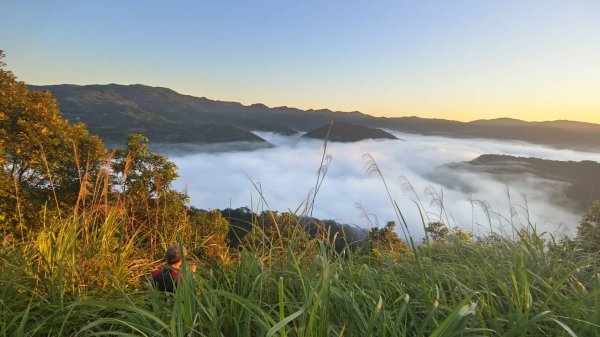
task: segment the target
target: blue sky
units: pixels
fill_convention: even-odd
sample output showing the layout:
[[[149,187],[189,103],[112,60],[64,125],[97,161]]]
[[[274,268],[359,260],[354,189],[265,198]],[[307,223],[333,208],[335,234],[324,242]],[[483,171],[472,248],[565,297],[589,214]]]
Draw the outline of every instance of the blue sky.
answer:
[[[506,116],[531,120],[575,119],[600,123],[600,1],[241,1],[96,1],[0,1],[0,48],[6,52],[7,68],[29,84],[139,83],[170,88],[182,93],[249,104],[259,102],[272,106],[284,105],[305,108],[326,108],[349,111],[358,110],[375,115],[400,116],[410,115],[465,120]]]

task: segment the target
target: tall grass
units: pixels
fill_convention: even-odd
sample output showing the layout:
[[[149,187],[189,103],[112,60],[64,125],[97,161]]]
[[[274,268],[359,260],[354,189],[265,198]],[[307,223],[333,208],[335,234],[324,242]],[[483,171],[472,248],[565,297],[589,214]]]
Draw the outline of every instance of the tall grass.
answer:
[[[205,336],[500,336],[595,336],[600,330],[600,261],[597,255],[587,255],[574,251],[550,251],[536,233],[524,233],[516,240],[499,237],[490,237],[469,243],[449,243],[415,246],[421,257],[420,268],[413,259],[400,261],[385,253],[378,257],[357,254],[351,251],[336,252],[328,240],[312,239],[309,255],[292,246],[268,251],[244,249],[240,252],[235,264],[226,268],[203,269],[194,275],[186,271],[183,282],[174,295],[156,292],[142,275],[119,275],[119,266],[105,267],[111,287],[92,281],[93,288],[77,278],[77,263],[83,258],[74,252],[79,227],[75,222],[52,230],[29,245],[10,246],[1,251],[0,258],[5,271],[1,274],[0,305],[0,336],[58,335]],[[102,234],[98,233],[93,239],[101,247]],[[122,261],[127,265],[133,256],[123,256]],[[135,274],[134,268],[125,268]]]
[[[272,217],[274,231],[257,222],[236,253],[234,262],[227,266],[202,268],[195,274],[185,268],[190,261],[184,260],[184,277],[174,294],[155,291],[148,279],[149,271],[160,263],[148,248],[146,235],[136,231],[119,201],[108,205],[106,174],[92,189],[91,202],[86,205],[84,197],[79,198],[72,216],[63,215],[48,220],[41,231],[32,233],[21,241],[4,244],[0,250],[0,336],[292,336],[296,337],[349,336],[598,336],[600,329],[600,255],[562,248],[544,240],[531,226],[510,236],[492,234],[473,240],[452,240],[419,244],[412,237],[401,210],[390,195],[390,205],[395,211],[411,252],[401,257],[381,249],[377,255],[352,250],[348,247],[340,251],[335,249],[335,239],[325,229],[311,237],[299,222],[282,224]],[[308,199],[302,215],[309,213],[328,165],[322,163],[312,197]],[[170,233],[159,233],[153,240],[165,245],[191,229],[175,230]],[[369,171],[384,176],[369,156]]]

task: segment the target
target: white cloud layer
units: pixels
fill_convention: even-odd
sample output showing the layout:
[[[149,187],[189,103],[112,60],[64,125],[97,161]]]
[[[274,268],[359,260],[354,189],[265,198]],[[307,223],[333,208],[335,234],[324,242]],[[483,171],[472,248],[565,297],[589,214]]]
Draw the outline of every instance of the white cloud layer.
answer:
[[[491,229],[511,235],[513,226],[519,228],[527,223],[527,219],[540,230],[556,234],[575,234],[575,227],[581,215],[562,205],[556,205],[550,200],[548,191],[559,186],[526,177],[517,184],[509,185],[493,180],[486,176],[469,173],[460,173],[460,177],[478,188],[470,196],[461,191],[443,187],[430,178],[444,171],[434,171],[435,167],[452,162],[470,161],[482,154],[504,154],[558,160],[587,160],[600,161],[600,154],[556,149],[517,142],[475,139],[459,139],[392,132],[404,141],[382,140],[368,140],[355,143],[329,143],[327,150],[332,159],[323,183],[316,197],[313,216],[366,227],[385,224],[389,220],[398,220],[381,179],[375,174],[367,174],[367,163],[362,155],[370,153],[384,176],[392,198],[403,214],[412,235],[418,239],[424,234],[419,208],[427,221],[441,220],[453,226],[460,226],[481,235]],[[315,185],[323,151],[322,141],[258,132],[256,133],[276,146],[253,151],[203,152],[185,155],[178,154],[170,157],[179,167],[180,176],[175,185],[179,190],[187,190],[193,206],[205,209],[248,206],[257,212],[268,209],[282,211],[302,209],[308,194]],[[266,203],[262,201],[257,188],[261,190]],[[482,202],[488,205],[488,212],[481,206]],[[440,210],[439,199],[443,199],[443,209]]]

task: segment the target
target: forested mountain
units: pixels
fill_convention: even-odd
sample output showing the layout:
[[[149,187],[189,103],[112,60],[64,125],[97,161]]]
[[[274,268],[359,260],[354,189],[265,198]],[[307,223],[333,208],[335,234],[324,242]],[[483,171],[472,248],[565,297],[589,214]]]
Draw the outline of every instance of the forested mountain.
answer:
[[[470,192],[478,187],[473,185],[478,183],[463,178],[459,175],[453,174],[453,172],[471,172],[492,175],[496,180],[509,183],[516,182],[523,182],[528,176],[546,180],[549,184],[541,184],[539,188],[546,188],[553,191],[554,198],[567,206],[572,206],[581,211],[586,210],[594,200],[600,199],[600,163],[589,161],[557,161],[534,158],[518,157],[506,155],[485,154],[469,162],[451,163],[438,168],[437,181],[447,186],[462,188],[466,192]],[[553,188],[548,188],[551,184]]]
[[[325,139],[327,138],[332,141],[345,142],[353,142],[368,139],[398,139],[398,138],[387,132],[381,129],[373,128],[342,122],[337,122],[337,123],[325,125],[307,132],[304,137],[320,139]]]
[[[488,120],[479,120],[466,123],[454,121],[434,119],[424,119],[413,117],[405,118],[388,118],[389,128],[405,132],[443,135],[464,138],[481,138],[524,141],[529,143],[545,145],[560,148],[567,148],[585,150],[597,150],[600,146],[600,124],[566,121],[528,122],[515,119],[503,118]]]
[[[245,105],[235,102],[219,101],[179,94],[171,89],[138,85],[109,85],[67,85],[29,86],[33,89],[48,90],[57,98],[64,116],[70,120],[85,122],[91,131],[98,134],[108,141],[123,140],[128,133],[144,133],[154,142],[191,142],[206,143],[240,141],[261,141],[248,130],[270,131],[285,134],[314,129],[327,124],[332,120],[374,128],[381,128],[428,135],[444,135],[454,137],[469,137],[512,140],[516,140],[562,148],[587,149],[600,149],[600,124],[565,121],[539,122],[528,122],[512,119],[483,120],[468,122],[412,117],[387,118],[370,116],[359,112],[338,112],[325,109],[317,110],[303,110],[286,107],[270,108],[262,104]]]
[[[242,141],[265,141],[248,130],[263,130],[290,134],[292,130],[256,120],[232,116],[225,113],[214,112],[215,103],[225,111],[242,105],[234,103],[215,102],[202,98],[181,95],[169,89],[135,85],[126,86],[112,84],[108,85],[91,85],[85,86],[63,85],[43,87],[29,86],[33,89],[49,90],[58,99],[63,116],[73,122],[85,122],[89,130],[99,135],[109,142],[122,142],[129,133],[141,133],[146,135],[154,142],[171,142],[208,143]]]

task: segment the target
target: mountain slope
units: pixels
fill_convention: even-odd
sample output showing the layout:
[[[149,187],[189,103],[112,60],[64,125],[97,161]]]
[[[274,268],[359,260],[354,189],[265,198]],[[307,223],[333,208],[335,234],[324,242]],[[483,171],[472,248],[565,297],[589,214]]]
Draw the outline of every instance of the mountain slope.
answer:
[[[99,135],[109,142],[122,142],[129,133],[143,133],[149,136],[153,142],[176,142],[207,143],[245,141],[265,141],[249,130],[262,130],[290,134],[294,132],[290,129],[255,120],[222,115],[207,111],[207,106],[215,105],[213,101],[179,94],[169,89],[137,85],[125,86],[112,84],[83,86],[64,85],[43,87],[29,86],[33,89],[49,90],[55,95],[65,118],[75,122],[85,122],[89,130]],[[221,106],[231,108],[242,105],[236,103],[225,103]]]
[[[436,119],[426,119],[415,117],[404,117],[387,119],[386,127],[392,129],[404,132],[446,136],[461,138],[477,138],[507,140],[514,140],[560,148],[566,148],[584,150],[597,150],[600,146],[600,124],[565,121],[533,122],[527,122],[519,120],[496,119],[490,120],[482,120],[470,122],[464,122]]]
[[[352,142],[367,139],[398,139],[398,138],[387,132],[380,129],[373,128],[342,122],[335,122],[330,129],[330,124],[309,131],[303,136],[309,138],[324,139],[328,137],[328,140],[342,142]]]
[[[484,174],[491,176],[498,181],[513,183],[519,183],[531,176],[549,182],[540,186],[548,187],[554,184],[554,195],[550,196],[560,203],[567,203],[571,204],[580,211],[585,211],[593,200],[600,199],[600,163],[589,161],[558,161],[503,155],[486,154],[480,156],[472,161],[448,164],[438,168],[438,173],[431,177],[446,186],[462,188],[466,192],[472,192],[477,189],[476,182],[455,173],[466,172]]]
[[[359,112],[338,112],[325,109],[317,110],[303,110],[286,107],[270,108],[262,104],[245,105],[235,102],[226,102],[179,94],[170,89],[140,85],[72,85],[29,86],[33,89],[50,90],[59,101],[62,113],[70,120],[85,122],[91,131],[105,138],[124,138],[128,132],[145,132],[154,141],[187,141],[210,142],[227,141],[226,137],[198,136],[206,130],[205,125],[218,125],[238,128],[234,140],[252,140],[249,130],[268,131],[291,135],[295,130],[306,131],[328,124],[331,120],[374,128],[384,128],[410,133],[456,137],[480,138],[522,141],[561,148],[596,150],[600,147],[600,124],[565,121],[539,122],[526,122],[514,119],[479,120],[468,123],[441,119],[429,119],[414,117],[401,117],[391,118],[370,116]]]

